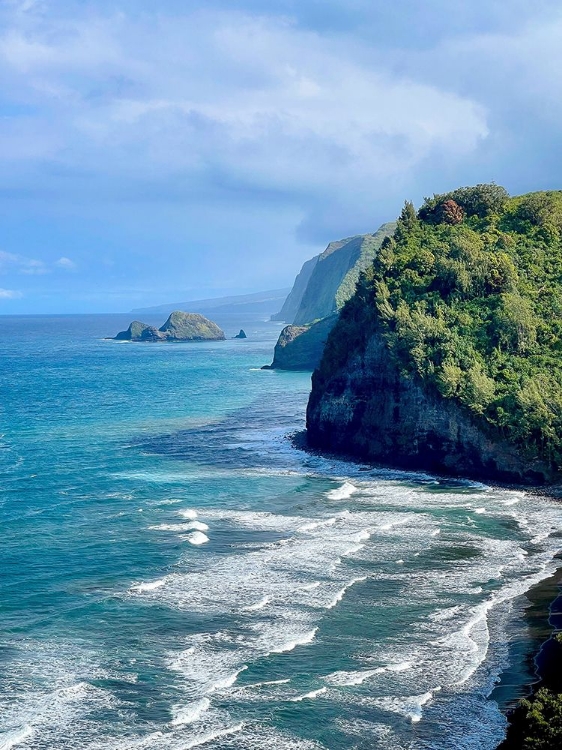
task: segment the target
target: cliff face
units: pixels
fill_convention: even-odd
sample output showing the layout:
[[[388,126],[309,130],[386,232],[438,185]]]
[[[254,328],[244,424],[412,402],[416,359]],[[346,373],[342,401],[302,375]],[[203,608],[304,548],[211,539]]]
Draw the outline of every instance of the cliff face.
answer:
[[[391,238],[385,239],[372,263],[360,277],[355,293],[344,306],[326,344],[322,361],[314,377],[308,412],[309,441],[313,447],[355,455],[396,466],[522,484],[561,484],[562,468],[562,191],[546,191],[513,197],[494,183],[462,188],[426,199],[418,211],[407,201]]]
[[[340,310],[345,302],[353,295],[360,274],[372,261],[384,238],[392,234],[395,228],[395,223],[383,224],[375,234],[361,235],[331,243],[319,257],[313,267],[299,306],[293,321],[295,325],[303,325],[332,315]]]
[[[282,309],[272,320],[292,320],[295,324],[284,329],[275,348],[274,358],[271,369],[314,370],[319,364],[327,337],[337,320],[338,313],[348,299],[353,296],[360,274],[373,260],[385,237],[392,235],[396,223],[386,223],[374,234],[360,235],[330,243],[324,252],[304,264]]]
[[[312,391],[307,412],[307,431],[309,445],[316,449],[370,459],[390,466],[512,483],[534,485],[550,482],[554,478],[549,467],[538,461],[525,461],[512,446],[477,423],[473,417],[455,403],[431,394],[413,379],[402,375],[394,363],[380,334],[374,331],[360,350],[353,353],[344,366],[331,371],[325,368],[314,373]],[[332,336],[337,336],[337,327]]]
[[[335,315],[309,326],[288,326],[284,328],[275,347],[273,364],[266,369],[303,370],[314,370],[320,363],[325,344],[329,334],[338,319]]]
[[[279,313],[271,316],[271,321],[283,321],[289,323],[293,322],[297,314],[311,276],[320,256],[318,255],[304,263],[300,271],[295,280],[294,284]]]

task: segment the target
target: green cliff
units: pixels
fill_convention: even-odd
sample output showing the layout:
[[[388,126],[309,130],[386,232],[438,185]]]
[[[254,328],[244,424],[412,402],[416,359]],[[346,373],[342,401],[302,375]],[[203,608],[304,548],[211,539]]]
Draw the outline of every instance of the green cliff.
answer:
[[[560,480],[562,467],[562,192],[542,192],[511,198],[497,185],[482,185],[428,198],[418,212],[407,202],[392,238],[385,239],[374,261],[362,275],[355,295],[347,302],[328,340],[322,362],[315,375],[307,415],[308,439],[312,447],[348,453],[399,466],[523,483],[546,483]]]
[[[271,321],[280,321],[292,323],[297,315],[304,295],[311,276],[318,261],[320,254],[305,262],[295,280],[294,284],[279,313],[271,316]]]
[[[375,234],[360,235],[330,243],[324,252],[304,264],[280,313],[271,319],[294,321],[294,325],[284,328],[279,338],[271,369],[313,370],[319,365],[327,335],[336,321],[338,313],[348,299],[353,295],[360,275],[372,262],[384,239],[392,234],[397,224],[389,223],[379,228]]]
[[[296,325],[305,325],[338,312],[353,294],[360,274],[371,263],[383,240],[394,231],[395,223],[388,223],[379,228],[375,234],[361,235],[331,243],[319,257],[313,268],[297,311],[292,322]]]

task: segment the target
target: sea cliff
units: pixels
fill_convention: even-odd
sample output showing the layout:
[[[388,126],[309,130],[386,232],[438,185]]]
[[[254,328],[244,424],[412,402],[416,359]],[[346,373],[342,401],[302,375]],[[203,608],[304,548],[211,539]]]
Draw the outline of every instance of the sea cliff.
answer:
[[[562,331],[556,311],[562,308],[562,194],[550,192],[512,198],[498,185],[482,185],[427,199],[419,212],[406,203],[393,237],[385,240],[371,267],[362,274],[355,294],[346,304],[327,341],[322,361],[315,374],[307,414],[307,431],[310,447],[327,451],[345,453],[396,466],[525,485],[558,483],[562,475]]]
[[[340,310],[349,298],[353,296],[360,274],[371,264],[384,240],[392,234],[396,226],[394,222],[383,224],[374,234],[359,235],[349,238],[331,242],[321,254],[312,258],[304,264],[282,309],[272,320],[283,320],[292,324],[282,331],[275,349],[274,361],[266,369],[313,370],[319,365],[327,335],[335,323]]]

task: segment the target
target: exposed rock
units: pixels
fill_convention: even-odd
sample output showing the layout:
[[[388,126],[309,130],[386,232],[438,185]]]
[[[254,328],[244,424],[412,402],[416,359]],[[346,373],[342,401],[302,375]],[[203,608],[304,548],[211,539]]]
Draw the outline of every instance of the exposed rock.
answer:
[[[273,364],[263,369],[306,370],[313,370],[319,365],[327,338],[337,320],[337,314],[309,326],[288,326],[283,329],[275,348]]]
[[[465,476],[511,483],[534,485],[549,482],[552,478],[550,469],[544,463],[524,461],[514,447],[486,429],[454,402],[433,395],[414,380],[401,375],[379,333],[374,333],[367,340],[362,350],[353,354],[342,368],[332,371],[323,363],[313,376],[313,386],[307,410],[307,428],[308,444],[313,448],[342,453],[402,468]],[[331,335],[337,337],[337,327]]]
[[[160,340],[164,340],[165,336],[162,334],[154,327],[139,321],[133,321],[127,330],[119,333],[115,336],[115,340],[138,341]]]
[[[224,332],[214,323],[198,313],[187,313],[179,311],[174,311],[169,317],[165,324],[158,330],[165,335],[167,341],[192,341],[215,340],[225,340]]]
[[[224,333],[216,324],[199,314],[176,311],[170,315],[165,324],[159,329],[139,321],[132,322],[127,330],[118,333],[114,340],[120,340],[140,342],[225,340]]]
[[[237,339],[245,339],[248,337],[243,329],[240,329],[240,332],[232,338]]]

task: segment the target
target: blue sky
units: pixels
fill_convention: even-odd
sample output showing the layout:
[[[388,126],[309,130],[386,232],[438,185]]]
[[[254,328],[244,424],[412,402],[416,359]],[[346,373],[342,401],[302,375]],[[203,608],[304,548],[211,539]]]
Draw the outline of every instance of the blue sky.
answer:
[[[302,263],[333,239],[373,230],[396,215],[406,198],[419,203],[424,196],[460,185],[496,180],[512,193],[562,188],[562,7],[559,2],[507,0],[396,0],[392,3],[373,0],[158,0],[84,1],[0,0],[0,313],[128,311],[131,307],[289,286]]]

